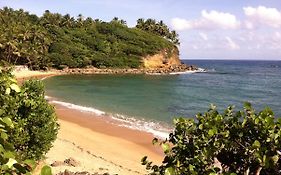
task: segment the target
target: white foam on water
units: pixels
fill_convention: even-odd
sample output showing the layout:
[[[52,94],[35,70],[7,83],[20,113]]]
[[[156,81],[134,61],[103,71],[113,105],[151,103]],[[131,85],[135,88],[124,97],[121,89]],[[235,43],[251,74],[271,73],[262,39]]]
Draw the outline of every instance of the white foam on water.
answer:
[[[160,139],[165,139],[169,137],[170,130],[159,123],[152,121],[147,121],[144,119],[137,119],[133,117],[130,117],[118,114],[108,114],[103,111],[96,109],[92,107],[87,107],[74,104],[66,102],[56,100],[53,98],[49,96],[45,96],[45,99],[49,100],[50,103],[57,104],[61,105],[70,109],[73,109],[78,110],[82,112],[90,112],[95,114],[99,116],[103,116],[104,115],[108,116],[114,120],[120,122],[121,124],[118,123],[118,126],[129,128],[135,130],[137,130],[153,134],[153,136],[154,136]]]
[[[168,74],[173,75],[189,74],[198,73],[202,72],[206,72],[206,70],[202,68],[198,68],[197,70],[192,70],[181,72],[172,72]]]
[[[58,104],[68,108],[70,109],[74,109],[84,112],[82,111],[86,112],[90,112],[95,113],[95,114],[101,116],[99,115],[103,115],[106,113],[103,111],[101,111],[97,109],[90,107],[88,107],[77,105],[70,103],[59,101],[55,100],[51,100],[53,101],[50,101],[50,103]]]
[[[161,139],[165,139],[169,137],[169,134],[171,130],[165,127],[159,123],[154,121],[147,121],[143,119],[137,119],[133,117],[129,117],[118,114],[112,116],[113,119],[121,122],[123,124],[119,124],[119,126],[125,127],[136,130],[142,131],[153,134],[156,137]]]

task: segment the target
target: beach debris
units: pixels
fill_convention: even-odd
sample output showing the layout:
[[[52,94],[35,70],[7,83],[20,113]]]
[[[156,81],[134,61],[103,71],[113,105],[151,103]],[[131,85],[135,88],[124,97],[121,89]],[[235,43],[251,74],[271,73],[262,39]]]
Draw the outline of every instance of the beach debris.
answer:
[[[76,167],[80,165],[80,162],[75,160],[74,158],[70,157],[71,158],[66,159],[62,162],[63,161],[55,161],[51,164],[49,164],[53,167],[64,166],[71,166]]]
[[[71,157],[69,158],[64,160],[64,162],[66,165],[76,167],[80,165],[80,163],[73,158]]]
[[[52,167],[56,167],[64,165],[65,163],[61,161],[54,161],[51,165]]]
[[[72,172],[66,169],[64,172],[61,172],[55,175],[111,175],[108,173],[101,173],[103,174],[99,173],[95,173],[93,174],[91,173],[86,171],[80,172]],[[115,175],[117,175],[116,173]]]

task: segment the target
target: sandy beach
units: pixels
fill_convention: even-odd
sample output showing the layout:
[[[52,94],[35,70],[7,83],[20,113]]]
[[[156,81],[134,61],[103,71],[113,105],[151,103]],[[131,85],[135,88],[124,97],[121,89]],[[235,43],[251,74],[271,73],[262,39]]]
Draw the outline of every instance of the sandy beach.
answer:
[[[66,169],[73,172],[81,172],[86,171],[92,173],[103,173],[129,175],[140,174],[146,174],[145,166],[141,166],[141,158],[144,156],[148,156],[150,160],[156,163],[160,163],[163,157],[160,148],[152,145],[153,134],[151,134],[118,126],[118,123],[113,123],[109,117],[99,116],[92,113],[83,112],[76,110],[67,108],[59,105],[55,105],[57,115],[60,128],[57,139],[54,143],[52,148],[47,154],[44,162],[49,165],[58,163],[58,165],[52,167],[53,175],[66,170]],[[32,78],[42,78],[56,75],[56,72],[37,72],[32,71],[28,72],[15,74],[19,82]],[[63,161],[69,158],[74,159],[77,163],[76,167],[63,164]]]
[[[90,113],[81,112],[56,105],[56,111],[59,118],[60,128],[58,138],[55,142],[53,147],[46,156],[46,163],[50,165],[56,161],[63,161],[68,158],[73,158],[81,164],[77,167],[61,166],[53,167],[53,174],[57,173],[66,169],[73,171],[87,171],[93,173],[97,172],[102,173],[107,172],[111,174],[146,174],[145,167],[141,165],[140,161],[143,156],[147,155],[152,160],[156,162],[161,162],[161,154],[160,150],[150,144],[153,137],[150,134],[121,127],[110,123],[110,121]]]

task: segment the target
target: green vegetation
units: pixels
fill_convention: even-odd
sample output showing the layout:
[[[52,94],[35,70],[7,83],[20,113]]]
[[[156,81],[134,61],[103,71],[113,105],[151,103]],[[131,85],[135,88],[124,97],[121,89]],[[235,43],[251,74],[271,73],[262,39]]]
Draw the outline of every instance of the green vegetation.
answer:
[[[253,174],[257,175],[261,174],[265,175],[280,174],[281,168],[281,118],[275,120],[273,112],[269,108],[265,108],[262,112],[256,113],[249,103],[246,103],[243,111],[234,112],[233,107],[228,107],[222,115],[217,111],[215,106],[211,106],[210,110],[204,114],[200,114],[196,115],[196,120],[192,119],[182,118],[175,119],[175,129],[170,135],[168,140],[163,141],[153,140],[154,144],[159,143],[163,148],[165,155],[162,165],[157,166],[148,161],[146,156],[142,160],[142,164],[154,175],[158,174],[163,175],[201,175],[205,174],[210,175],[222,174],[227,175],[248,175]],[[217,158],[221,165],[214,162]]]
[[[13,77],[10,72],[2,69],[0,69],[0,103],[1,107],[0,112],[0,118],[3,119],[7,118],[9,121],[13,121],[13,129],[6,130],[6,137],[9,137],[9,141],[13,146],[16,152],[16,157],[20,160],[30,159],[37,160],[41,159],[44,155],[51,147],[53,142],[56,138],[58,127],[57,120],[53,106],[49,105],[44,98],[44,91],[43,87],[42,82],[34,80],[27,81],[23,84],[21,88],[17,85],[16,81]]]
[[[50,149],[52,141],[57,137],[58,125],[56,122],[56,118],[53,107],[48,104],[44,98],[44,93],[42,84],[36,81],[28,81],[20,88],[17,84],[16,80],[14,79],[9,70],[4,69],[0,67],[0,103],[1,107],[0,112],[0,174],[30,174],[36,166],[35,160],[42,158],[45,153]],[[41,172],[42,175],[51,175],[50,167],[44,166]]]
[[[14,149],[12,144],[9,141],[9,137],[7,133],[8,132],[14,128],[14,122],[8,117],[3,117],[1,118],[0,119],[0,166],[0,174],[9,174],[7,175],[14,174],[24,174],[30,172],[35,166],[35,162],[31,160],[19,161],[21,160],[16,160],[16,153]]]
[[[130,28],[126,26],[126,22],[115,17],[111,22],[104,22],[98,19],[85,18],[80,14],[76,19],[67,14],[63,15],[56,13],[52,13],[47,10],[41,17],[31,14],[22,10],[14,10],[10,8],[4,7],[0,12],[0,59],[12,64],[26,64],[33,69],[44,69],[48,67],[62,68],[66,66],[73,68],[79,67],[83,67],[91,65],[97,67],[121,67],[136,68],[141,66],[141,57],[151,54],[154,54],[164,49],[172,50],[176,46],[171,42],[178,43],[177,35],[173,30],[170,34],[166,25],[162,21],[154,25],[159,27],[159,32],[156,32],[155,26],[152,31],[142,28],[139,23],[136,28]]]
[[[178,45],[180,44],[179,40],[178,35],[175,30],[170,31],[170,30],[168,27],[162,20],[158,22],[157,21],[153,19],[149,19],[145,20],[141,18],[137,20],[137,23],[136,27],[142,30],[153,33],[154,34],[158,35],[167,39],[168,40],[169,40],[176,45]]]

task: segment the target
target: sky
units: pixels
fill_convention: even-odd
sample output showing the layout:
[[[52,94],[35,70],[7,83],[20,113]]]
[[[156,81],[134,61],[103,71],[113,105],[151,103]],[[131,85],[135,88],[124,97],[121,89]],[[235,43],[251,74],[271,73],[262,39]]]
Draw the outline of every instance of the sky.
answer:
[[[85,17],[99,18],[104,21],[109,21],[114,17],[118,17],[127,21],[127,24],[131,27],[135,26],[137,18],[153,18],[157,20],[162,20],[172,29],[177,31],[181,42],[180,49],[180,57],[183,59],[248,59],[281,60],[281,0],[61,0],[57,1],[53,0],[46,1],[24,0],[0,0],[0,7],[8,6],[17,9],[21,8],[37,15],[41,15],[47,10],[64,14],[68,13],[74,16],[81,14]]]

